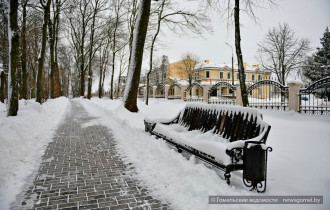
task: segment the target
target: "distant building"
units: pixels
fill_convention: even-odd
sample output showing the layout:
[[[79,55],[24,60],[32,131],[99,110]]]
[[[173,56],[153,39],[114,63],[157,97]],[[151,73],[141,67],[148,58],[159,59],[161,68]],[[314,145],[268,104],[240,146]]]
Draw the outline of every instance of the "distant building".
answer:
[[[169,96],[180,96],[182,91],[181,88],[183,86],[187,88],[190,84],[189,81],[189,77],[191,77],[191,83],[195,84],[186,94],[187,97],[201,96],[203,94],[200,86],[207,85],[213,86],[220,82],[225,82],[232,85],[234,78],[234,84],[239,84],[238,69],[236,64],[232,72],[231,64],[212,64],[209,60],[205,60],[202,62],[198,62],[193,60],[188,57],[187,60],[182,60],[171,63],[170,64],[168,56],[163,55],[160,66],[151,70],[149,80],[149,91],[150,97],[152,97],[153,91],[153,87],[156,87],[156,97],[164,97],[165,93],[165,85],[169,85]],[[248,87],[261,80],[270,79],[271,73],[260,69],[258,64],[250,65],[244,63],[246,83]],[[210,93],[210,96],[228,96],[232,94],[229,87],[223,86],[219,86]],[[143,95],[146,88],[146,74],[140,78],[139,95]],[[187,65],[193,66],[191,72],[187,71]],[[123,77],[121,87],[125,87],[125,80]]]

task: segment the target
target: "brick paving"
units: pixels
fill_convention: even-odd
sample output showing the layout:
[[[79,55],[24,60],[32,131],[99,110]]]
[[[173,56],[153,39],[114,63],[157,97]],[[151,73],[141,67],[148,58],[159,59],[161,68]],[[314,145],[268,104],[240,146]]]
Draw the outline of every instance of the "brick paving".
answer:
[[[21,202],[19,206],[13,209],[30,208],[28,205],[33,200],[33,209],[142,209],[169,209],[168,204],[164,201],[154,198],[142,184],[132,178],[132,173],[134,173],[134,165],[121,161],[121,157],[116,150],[116,143],[113,137],[106,127],[98,125],[84,126],[84,123],[88,123],[92,119],[77,101],[71,101],[72,109],[68,114],[63,124],[57,130],[52,142],[47,147],[43,160],[33,184],[25,194],[25,201]]]

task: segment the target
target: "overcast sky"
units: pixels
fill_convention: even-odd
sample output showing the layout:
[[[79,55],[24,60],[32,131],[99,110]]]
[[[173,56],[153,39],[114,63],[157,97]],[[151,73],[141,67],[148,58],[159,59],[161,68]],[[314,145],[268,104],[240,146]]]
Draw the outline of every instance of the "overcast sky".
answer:
[[[260,19],[258,25],[250,19],[244,16],[240,20],[243,25],[241,32],[243,59],[250,64],[258,63],[255,57],[258,46],[256,45],[263,40],[269,28],[276,26],[280,23],[286,22],[296,32],[296,36],[300,38],[309,38],[313,49],[320,45],[320,39],[327,26],[330,26],[330,0],[279,0],[277,9],[260,9],[256,11],[256,15]],[[234,47],[234,27],[227,29],[227,22],[220,19],[218,15],[211,16],[214,32],[211,34],[205,34],[205,38],[189,37],[179,37],[171,32],[165,31],[166,36],[159,37],[168,47],[156,50],[156,56],[167,55],[171,63],[180,60],[183,54],[187,52],[191,52],[199,56],[202,61],[208,59],[213,63],[231,63],[231,48],[225,44],[227,42]],[[234,48],[234,62],[236,63],[235,51]],[[148,63],[146,58],[143,66]],[[192,4],[188,0],[185,4]]]

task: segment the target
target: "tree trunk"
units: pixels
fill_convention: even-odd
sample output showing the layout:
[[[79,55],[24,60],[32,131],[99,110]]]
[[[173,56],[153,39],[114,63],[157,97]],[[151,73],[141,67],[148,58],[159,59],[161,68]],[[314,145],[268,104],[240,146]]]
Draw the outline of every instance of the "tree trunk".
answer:
[[[118,100],[119,96],[120,85],[121,79],[121,73],[118,78],[117,92],[117,95],[116,97]]]
[[[124,100],[124,107],[128,110],[132,112],[138,112],[137,101],[137,96],[140,78],[142,61],[143,57],[143,53],[145,41],[150,13],[150,8],[151,0],[142,0],[140,3],[139,13],[136,25],[136,29],[133,40],[132,55],[130,61],[127,81],[125,89]]]
[[[103,71],[102,65],[100,65],[99,78],[100,76],[99,81],[99,85],[98,92],[99,98],[102,98],[102,91],[103,93],[102,85]]]
[[[42,0],[40,0],[40,4],[41,3],[44,10],[44,19],[42,29],[42,38],[41,49],[40,54],[38,60],[38,64],[37,83],[37,91],[36,102],[41,103],[42,103],[42,87],[43,89],[42,82],[42,78],[44,62],[46,49],[47,33],[47,25],[50,12],[50,6],[51,0],[46,1],[46,5],[43,5]]]
[[[22,21],[21,42],[22,40],[21,56],[21,60],[22,76],[21,93],[21,97],[24,99],[28,99],[28,95],[27,84],[28,80],[27,63],[27,52],[26,33],[26,18],[27,14],[26,10],[27,4],[27,0],[23,3],[22,7],[23,7],[22,15],[23,17]]]
[[[112,58],[112,72],[111,77],[110,92],[110,99],[113,99],[113,82],[114,78],[115,62],[115,57],[116,53],[117,52],[113,51]],[[115,37],[115,35],[113,36]],[[113,39],[115,40],[115,38]]]
[[[115,64],[116,48],[116,33],[118,26],[119,18],[119,7],[118,10],[116,15],[116,19],[115,26],[113,34],[113,44],[112,51],[113,49],[112,58],[112,72],[111,76],[110,93],[110,99],[113,99],[113,84],[114,76]],[[119,6],[118,4],[118,8]]]
[[[6,85],[5,87],[6,82],[6,78],[5,73],[3,70],[0,74],[0,85],[1,83],[0,90],[0,102],[4,103],[5,97],[5,89]]]
[[[91,99],[92,85],[92,66],[93,54],[94,40],[94,36],[95,28],[94,30],[95,25],[95,21],[97,13],[98,2],[97,0],[95,7],[93,15],[93,17],[91,29],[90,42],[89,62],[88,67],[88,89],[87,98],[90,99]]]
[[[245,82],[245,73],[244,69],[242,53],[241,48],[241,43],[240,28],[239,11],[240,13],[239,2],[241,0],[235,0],[234,16],[235,26],[235,42],[236,52],[238,64],[239,77],[241,92],[242,99],[243,105],[244,107],[248,106],[248,97],[247,90]]]
[[[9,65],[8,88],[8,104],[9,104],[7,116],[16,116],[18,111],[19,106],[18,99],[18,86],[17,79],[19,63],[19,40],[18,17],[18,1],[16,0],[10,0],[9,19],[9,26],[10,30],[8,34],[8,39],[10,44],[9,51]]]
[[[58,37],[58,33],[60,17],[60,5],[61,3],[57,0],[56,1],[56,13],[54,17],[53,33],[54,47],[54,65],[52,70],[53,72],[53,94],[54,98],[60,97],[62,94],[61,87],[60,76],[57,59],[58,52],[57,49]]]
[[[84,62],[85,62],[84,55],[84,41],[82,41],[82,46],[80,46],[80,63],[81,61],[80,66],[80,96],[84,96],[85,88],[85,77]]]

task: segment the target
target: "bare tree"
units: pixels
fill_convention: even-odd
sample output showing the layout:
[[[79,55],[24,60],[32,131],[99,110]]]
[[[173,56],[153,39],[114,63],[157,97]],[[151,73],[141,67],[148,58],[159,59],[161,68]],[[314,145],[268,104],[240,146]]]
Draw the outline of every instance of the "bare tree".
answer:
[[[137,101],[137,96],[140,78],[144,47],[147,30],[149,21],[150,11],[151,0],[141,0],[138,12],[138,18],[136,22],[134,35],[133,40],[132,49],[132,53],[128,70],[127,82],[125,87],[125,91],[123,100],[125,108],[131,112],[138,112]]]
[[[97,20],[99,13],[105,10],[106,5],[107,1],[103,0],[93,0],[95,1],[91,1],[91,2],[93,9],[92,21],[91,26],[90,41],[89,45],[90,45],[89,49],[88,64],[88,85],[87,98],[90,99],[91,99],[92,85],[93,71],[92,73],[92,63],[93,59],[98,47],[100,47],[100,44],[95,50],[95,42],[94,37],[97,26]]]
[[[50,59],[50,94],[51,98],[56,98],[62,95],[61,90],[60,76],[58,64],[58,56],[57,51],[59,30],[60,20],[60,15],[63,5],[65,2],[65,0],[53,0],[52,5],[52,12],[53,16],[50,14],[48,22],[49,37]]]
[[[104,82],[106,75],[109,63],[110,58],[110,54],[111,36],[110,37],[108,33],[105,33],[106,35],[103,40],[99,49],[98,48],[99,62],[99,89],[98,87],[99,98],[102,98],[104,94]]]
[[[42,37],[42,29],[40,26],[42,25],[43,17],[43,12],[36,9],[35,5],[31,5],[31,10],[32,11],[28,12],[27,23],[26,38],[27,38],[26,42],[27,46],[27,60],[28,80],[28,84],[29,98],[35,98],[36,96],[36,85],[38,66],[38,61],[40,50],[40,45]]]
[[[72,0],[69,10],[67,10],[66,15],[69,19],[70,27],[71,43],[76,52],[76,63],[78,67],[79,71],[80,79],[80,90],[79,92],[80,96],[84,96],[85,92],[85,83],[86,71],[88,66],[86,63],[86,52],[88,52],[86,41],[87,42],[90,26],[90,22],[93,16],[93,11],[90,4],[91,0]]]
[[[149,87],[149,77],[152,70],[153,60],[153,53],[156,41],[160,31],[163,22],[168,28],[174,32],[179,33],[180,30],[183,33],[187,33],[187,31],[199,34],[206,29],[209,30],[209,23],[208,25],[209,20],[206,15],[199,10],[195,11],[190,11],[184,8],[177,8],[177,4],[176,4],[171,0],[162,0],[160,4],[155,7],[152,13],[156,14],[156,29],[152,37],[150,52],[149,70],[147,74],[147,87]],[[148,105],[149,89],[147,88],[146,106]]]
[[[125,2],[124,0],[115,0],[113,3],[112,7],[115,9],[113,10],[114,16],[114,26],[112,34],[112,47],[111,45],[112,51],[112,70],[110,88],[110,99],[113,99],[113,93],[115,65],[116,53],[121,50],[121,49],[127,45],[127,41],[125,39],[123,42],[123,38],[125,38],[125,34],[124,33],[122,29],[121,31],[121,27],[123,24],[123,18],[125,14],[124,14],[123,10]]]
[[[255,8],[259,8],[263,5],[267,4],[271,6],[276,5],[276,0],[235,0],[233,4],[232,1],[228,0],[226,1],[208,0],[208,5],[212,8],[224,15],[228,14],[228,26],[233,19],[235,30],[235,46],[237,59],[238,63],[238,67],[240,86],[243,105],[244,107],[248,106],[248,98],[247,89],[245,81],[245,71],[244,67],[243,54],[241,48],[241,38],[240,27],[241,29],[240,15],[241,11],[245,13],[252,18],[253,21],[257,22],[257,18],[254,11]],[[241,1],[242,7],[240,4]]]
[[[7,93],[7,84],[8,64],[8,58],[9,54],[8,49],[9,44],[8,39],[8,1],[6,0],[0,0],[0,100],[3,104],[4,103]]]
[[[282,24],[284,25],[280,24],[277,28],[274,27],[268,31],[264,41],[258,44],[259,48],[258,50],[259,56],[258,58],[263,68],[272,72],[276,74],[278,80],[281,84],[285,85],[287,77],[291,72],[300,68],[304,61],[304,58],[306,54],[310,49],[309,45],[310,41],[304,38],[300,39],[296,38],[293,29],[291,29],[287,23]]]
[[[123,73],[127,70],[128,66],[127,64],[128,64],[126,56],[126,49],[124,48],[120,51],[119,52],[119,73],[118,78],[117,89],[116,93],[117,93],[116,97],[118,100],[119,96],[119,92],[121,80]]]
[[[40,55],[38,59],[38,63],[37,82],[37,87],[36,102],[41,103],[42,103],[42,90],[43,88],[42,83],[42,79],[44,63],[46,50],[47,32],[47,25],[50,13],[50,8],[51,0],[40,0],[40,3],[43,9],[44,13],[44,20],[42,28],[42,41],[41,46]]]
[[[138,0],[127,0],[126,8],[127,20],[127,24],[129,36],[129,42],[128,40],[129,46],[129,61],[131,57],[132,48],[133,34],[137,17],[138,6],[139,4]]]
[[[10,43],[9,46],[9,65],[8,88],[8,109],[7,116],[16,116],[19,108],[18,99],[18,81],[17,83],[18,78],[17,78],[19,66],[19,38],[18,15],[18,5],[19,5],[17,0],[10,0],[9,3],[9,22],[8,39]]]
[[[181,65],[178,67],[181,75],[182,75],[183,78],[187,78],[189,83],[189,85],[193,83],[192,82],[194,77],[194,71],[195,67],[199,62],[200,58],[196,55],[190,52],[183,54],[182,57],[182,65]]]
[[[21,97],[24,99],[28,99],[28,83],[28,79],[27,60],[27,47],[26,34],[27,14],[27,7],[29,0],[24,0],[21,2],[22,10],[22,19],[21,38],[21,65],[22,73],[21,92]]]

